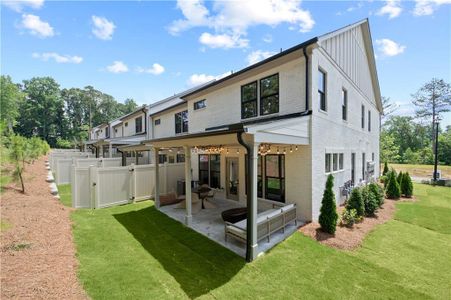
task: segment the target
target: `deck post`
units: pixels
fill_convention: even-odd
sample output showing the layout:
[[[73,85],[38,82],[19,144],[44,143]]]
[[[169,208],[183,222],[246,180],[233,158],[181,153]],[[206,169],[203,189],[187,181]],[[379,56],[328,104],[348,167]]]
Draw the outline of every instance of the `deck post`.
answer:
[[[192,207],[191,186],[192,179],[191,168],[191,148],[188,146],[184,146],[185,158],[185,194],[186,210],[185,223],[187,226],[191,226],[192,220]]]
[[[155,206],[158,210],[160,207],[160,200],[159,181],[160,181],[159,174],[159,148],[155,147],[154,150],[155,164],[154,162],[155,174],[155,189],[154,187],[155,192],[154,199]]]
[[[257,197],[258,184],[257,177],[258,155],[259,143],[250,144],[250,150],[248,155],[249,159],[249,175],[248,173],[250,183],[250,187],[249,191],[251,195],[251,201],[248,202],[248,213],[249,213],[247,226],[252,232],[246,236],[251,237],[251,238],[247,246],[250,247],[250,261],[254,260],[257,256],[258,252],[257,229],[257,208],[258,204]]]
[[[109,158],[112,158],[112,144],[110,141],[109,146]]]
[[[102,143],[99,147],[99,157],[103,158],[104,156],[103,145]]]

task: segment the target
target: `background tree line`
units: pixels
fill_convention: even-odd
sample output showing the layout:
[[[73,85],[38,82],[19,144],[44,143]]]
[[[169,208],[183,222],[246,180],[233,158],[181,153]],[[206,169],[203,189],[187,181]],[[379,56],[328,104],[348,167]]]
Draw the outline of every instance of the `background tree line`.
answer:
[[[412,94],[412,103],[416,109],[415,114],[411,116],[406,116],[392,115],[397,109],[395,104],[391,103],[389,98],[383,98],[384,115],[382,118],[382,123],[380,139],[380,158],[381,162],[418,164],[434,164],[434,153],[436,126],[436,122],[439,122],[444,113],[450,112],[451,108],[451,89],[450,84],[440,79],[433,79],[421,87],[416,93]],[[448,126],[444,129],[439,126],[438,141],[438,158],[439,164],[447,165],[451,165],[451,126]]]
[[[122,103],[116,101],[113,97],[98,90],[91,86],[87,86],[82,89],[78,88],[61,89],[59,84],[52,77],[35,77],[29,80],[25,80],[21,83],[14,83],[9,76],[1,75],[1,85],[0,120],[8,130],[25,137],[38,137],[48,142],[51,147],[58,147],[67,148],[78,144],[88,137],[89,128],[108,122],[120,116],[134,111],[138,106],[133,99],[127,99]]]

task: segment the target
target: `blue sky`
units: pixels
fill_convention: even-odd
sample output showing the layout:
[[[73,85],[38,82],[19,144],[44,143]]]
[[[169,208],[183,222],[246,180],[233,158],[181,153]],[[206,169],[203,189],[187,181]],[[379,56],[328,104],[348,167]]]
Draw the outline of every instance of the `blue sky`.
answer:
[[[210,1],[104,1],[90,2],[29,0],[17,2],[2,0],[1,13],[1,72],[12,76],[14,81],[21,81],[36,76],[52,76],[64,87],[82,87],[89,85],[114,96],[119,102],[131,97],[141,104],[154,102],[202,82],[231,71],[235,71],[276,52],[364,18],[369,18],[370,22],[382,95],[387,96],[400,105],[398,114],[412,114],[411,94],[433,77],[442,78],[449,82],[451,77],[451,0],[393,1],[282,1],[272,6],[269,1],[228,2]],[[451,125],[451,114],[446,114],[442,125]]]

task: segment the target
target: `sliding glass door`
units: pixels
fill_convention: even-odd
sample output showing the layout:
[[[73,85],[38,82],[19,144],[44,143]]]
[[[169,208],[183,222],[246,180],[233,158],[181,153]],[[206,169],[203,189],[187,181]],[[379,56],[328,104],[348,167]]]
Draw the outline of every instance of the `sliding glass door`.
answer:
[[[207,184],[213,188],[220,188],[220,154],[199,154],[199,184]]]

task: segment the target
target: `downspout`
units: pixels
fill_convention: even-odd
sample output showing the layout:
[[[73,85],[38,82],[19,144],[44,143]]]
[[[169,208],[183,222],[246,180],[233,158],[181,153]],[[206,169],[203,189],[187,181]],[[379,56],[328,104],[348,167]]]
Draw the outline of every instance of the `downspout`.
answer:
[[[144,133],[147,134],[147,113],[145,108],[142,108],[142,112],[144,113],[144,119],[145,123],[144,125],[145,129]]]
[[[309,58],[306,47],[304,47],[303,49],[303,53],[305,58],[306,67],[305,65],[305,111],[308,111],[309,109]]]
[[[117,149],[116,148],[117,152],[121,153],[122,159],[122,166],[125,166],[126,164],[126,160],[125,153],[118,148]]]
[[[95,148],[95,152],[96,158],[99,158],[98,147],[94,145],[91,145]]]
[[[247,208],[248,212],[253,210],[253,206],[254,204],[252,200],[252,196],[253,192],[252,191],[254,187],[251,183],[251,179],[254,174],[252,174],[251,163],[251,147],[245,143],[242,137],[243,132],[237,132],[237,139],[240,145],[242,145],[246,150],[249,158],[245,161],[246,167],[248,171],[252,176],[248,176],[250,174],[245,174],[246,176],[246,183],[248,187],[248,191],[246,196],[247,200]],[[254,222],[252,214],[248,213],[247,219],[246,242],[246,261],[251,263],[252,259],[252,252],[251,254],[253,235],[253,231],[249,230]]]

